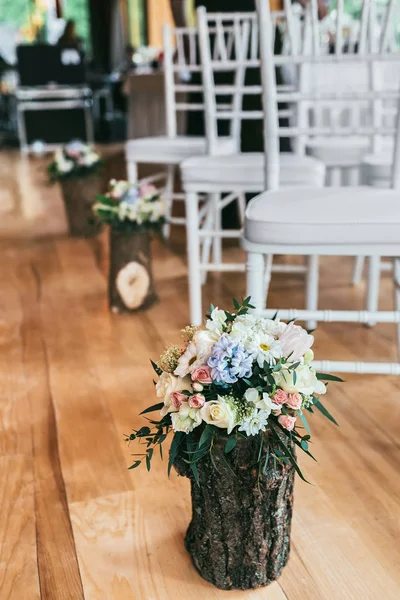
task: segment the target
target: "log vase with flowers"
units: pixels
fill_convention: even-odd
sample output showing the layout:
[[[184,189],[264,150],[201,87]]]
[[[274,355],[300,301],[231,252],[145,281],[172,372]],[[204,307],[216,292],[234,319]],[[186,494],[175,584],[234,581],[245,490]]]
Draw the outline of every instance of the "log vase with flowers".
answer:
[[[61,187],[68,223],[70,236],[89,237],[97,234],[101,227],[100,223],[94,218],[92,208],[96,198],[104,189],[103,163],[101,158],[92,146],[84,144],[79,141],[73,141],[56,151],[52,162],[47,169],[51,181],[59,181]]]
[[[184,540],[195,567],[203,578],[222,589],[248,589],[266,585],[278,578],[289,558],[295,472],[304,479],[297,461],[296,450],[302,451],[313,458],[310,449],[311,434],[307,417],[317,411],[337,424],[319,398],[326,392],[325,381],[341,381],[333,376],[316,372],[312,365],[313,355],[311,348],[314,338],[300,326],[251,315],[250,297],[240,303],[234,299],[234,312],[211,307],[205,329],[186,327],[182,332],[184,339],[182,346],[169,346],[153,366],[158,378],[155,389],[160,403],[149,407],[142,414],[160,413],[160,418],[152,416],[147,424],[126,437],[128,442],[136,441],[144,446],[135,450],[133,468],[138,468],[144,461],[149,471],[154,456],[162,451],[163,442],[172,435],[168,467],[189,478],[191,483],[192,518]]]
[[[152,185],[146,183],[140,184],[132,184],[124,180],[120,181],[111,180],[107,194],[98,196],[93,208],[96,218],[105,224],[109,225],[110,235],[109,302],[112,312],[130,312],[147,308],[153,304],[157,297],[155,290],[152,269],[151,244],[151,233],[160,231],[165,219],[166,206],[157,189]]]

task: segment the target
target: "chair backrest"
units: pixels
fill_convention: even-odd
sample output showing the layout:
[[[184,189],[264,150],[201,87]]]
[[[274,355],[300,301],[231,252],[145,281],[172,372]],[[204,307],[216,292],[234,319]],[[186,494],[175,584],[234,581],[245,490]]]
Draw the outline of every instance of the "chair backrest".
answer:
[[[241,121],[245,119],[259,120],[263,118],[263,110],[247,110],[243,108],[243,101],[246,96],[261,94],[261,85],[246,85],[246,74],[248,69],[260,69],[260,55],[258,24],[256,12],[208,13],[204,7],[197,9],[197,16],[204,91],[206,132],[209,154],[218,154],[221,143],[217,121],[228,121],[229,136],[234,140],[238,152],[240,148]],[[295,24],[298,20],[297,16],[291,14],[292,20],[284,23],[287,31],[286,42],[286,51],[295,52],[297,48],[297,34]],[[280,20],[285,11],[273,12],[274,33],[271,43],[275,44],[275,35]],[[223,72],[222,79],[227,80],[223,84],[220,80]]]
[[[178,135],[178,114],[183,112],[204,110],[204,104],[202,100],[198,102],[189,102],[188,95],[193,94],[202,94],[203,90],[199,75],[201,71],[198,44],[198,34],[196,28],[172,28],[166,24],[163,29],[165,100],[167,137],[174,138]]]
[[[313,31],[311,50],[309,45],[303,44],[304,51],[295,56],[274,56],[271,46],[274,34],[273,16],[270,10],[268,0],[256,0],[259,22],[263,96],[265,118],[264,123],[265,155],[265,185],[268,190],[278,189],[279,183],[279,137],[284,135],[291,137],[326,135],[339,135],[345,137],[351,135],[365,136],[369,139],[375,135],[396,136],[396,146],[393,170],[392,187],[400,187],[400,140],[398,107],[400,94],[398,81],[395,89],[372,89],[368,91],[353,89],[337,89],[334,84],[330,90],[320,92],[317,84],[311,85],[305,90],[301,86],[301,77],[297,82],[297,89],[282,92],[277,89],[276,76],[276,66],[285,64],[306,65],[309,71],[308,82],[317,82],[327,65],[335,64],[342,67],[343,71],[351,64],[362,66],[396,61],[400,80],[400,54],[387,51],[387,46],[382,42],[380,52],[361,51],[356,53],[344,53],[340,42],[334,54],[323,54],[317,51],[319,31],[315,24],[316,1],[312,0],[306,12],[305,20],[311,22]],[[310,121],[303,122],[298,126],[283,126],[279,124],[278,102],[287,102],[298,106],[325,102],[342,104],[347,101],[364,103],[367,99],[370,103],[371,117],[367,126],[351,125],[338,123],[321,126]],[[385,102],[396,102],[397,113],[395,126],[388,127],[381,119],[379,123],[374,122],[372,108],[374,101]],[[368,48],[368,0],[364,0],[360,30],[359,44],[361,48]],[[307,35],[307,28],[303,28],[303,35]],[[339,22],[338,31],[342,30]],[[383,31],[382,39],[386,36]]]

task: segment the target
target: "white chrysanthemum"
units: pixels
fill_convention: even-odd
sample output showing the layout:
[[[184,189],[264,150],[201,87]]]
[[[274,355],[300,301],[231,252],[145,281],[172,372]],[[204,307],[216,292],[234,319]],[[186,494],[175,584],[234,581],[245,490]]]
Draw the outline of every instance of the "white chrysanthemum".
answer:
[[[275,320],[263,318],[258,318],[256,325],[256,329],[268,334],[276,338],[280,338],[279,337],[287,327],[287,324],[276,319]]]
[[[256,318],[250,314],[246,314],[237,317],[233,323],[230,335],[239,342],[241,342],[246,349],[248,344],[251,340],[256,330]]]
[[[200,344],[197,343],[193,340],[187,347],[185,351],[179,359],[177,368],[175,369],[174,374],[178,376],[183,377],[191,373],[200,366],[204,366],[207,360],[209,354],[204,354],[205,348],[202,348]]]
[[[256,361],[261,369],[266,361],[269,364],[275,364],[276,360],[282,357],[282,347],[280,341],[275,339],[273,336],[267,333],[260,332],[254,334],[246,349],[252,356],[254,361]]]
[[[261,431],[265,431],[268,423],[268,419],[269,413],[265,411],[261,410],[254,411],[250,416],[245,418],[239,428],[239,431],[243,431],[248,436],[252,436],[256,435]]]

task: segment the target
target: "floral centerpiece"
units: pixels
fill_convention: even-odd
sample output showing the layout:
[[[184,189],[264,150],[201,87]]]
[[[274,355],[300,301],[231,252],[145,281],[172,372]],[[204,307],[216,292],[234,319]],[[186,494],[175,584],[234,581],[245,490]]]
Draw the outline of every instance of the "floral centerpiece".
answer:
[[[110,249],[109,298],[111,309],[115,312],[128,312],[150,306],[156,299],[151,266],[151,260],[150,231],[159,231],[165,220],[166,206],[157,188],[147,183],[133,184],[123,180],[111,180],[108,193],[98,196],[93,208],[94,213],[99,221],[110,227]]]
[[[87,237],[97,234],[99,230],[99,222],[93,218],[92,207],[97,195],[102,191],[104,186],[102,170],[103,162],[100,156],[91,146],[77,140],[57,149],[54,155],[54,159],[48,167],[50,181],[59,181],[62,192],[67,215],[70,235]]]
[[[100,156],[91,145],[84,144],[83,142],[77,140],[69,143],[62,147],[57,149],[54,154],[54,159],[48,167],[49,176],[52,181],[62,179],[86,176],[97,172],[103,163]]]
[[[196,567],[204,578],[224,589],[245,589],[267,584],[279,575],[288,558],[295,471],[304,479],[296,457],[296,448],[313,458],[310,450],[311,434],[307,417],[317,410],[332,422],[337,424],[319,398],[326,393],[326,381],[340,379],[333,376],[317,373],[312,366],[314,337],[293,322],[286,324],[277,319],[260,318],[248,312],[252,305],[248,297],[242,304],[234,300],[235,311],[231,312],[212,307],[204,330],[189,326],[182,331],[186,341],[183,348],[171,345],[153,365],[158,377],[155,388],[159,403],[148,408],[141,414],[160,413],[160,417],[150,419],[149,423],[127,437],[127,441],[138,440],[146,445],[144,452],[136,455],[132,468],[137,468],[144,460],[149,471],[155,450],[161,451],[167,436],[172,435],[168,471],[174,466],[180,474],[188,476],[192,482],[193,517],[186,536],[186,544]]]

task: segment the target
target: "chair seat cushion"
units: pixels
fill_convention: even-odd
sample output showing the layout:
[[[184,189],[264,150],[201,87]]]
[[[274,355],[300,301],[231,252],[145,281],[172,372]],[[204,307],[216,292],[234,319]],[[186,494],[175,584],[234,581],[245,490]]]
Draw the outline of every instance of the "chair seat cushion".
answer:
[[[398,191],[358,186],[360,187],[335,187],[319,189],[289,189],[263,193],[252,200],[246,209],[245,226],[245,239],[253,243],[298,245],[311,244],[387,244],[400,242],[400,204]]]
[[[368,139],[362,136],[349,136],[345,137],[317,137],[306,142],[306,150],[307,154],[321,160],[328,167],[347,167],[358,166],[370,147]]]
[[[192,156],[203,155],[207,154],[207,146],[206,139],[202,137],[188,136],[179,136],[175,138],[162,137],[158,137],[141,138],[128,141],[125,146],[126,158],[129,161],[145,163],[179,164],[184,160]],[[218,154],[230,154],[236,152],[236,145],[233,138],[222,138],[219,142]]]
[[[218,186],[224,191],[234,190],[238,188],[248,191],[254,190],[259,191],[264,188],[264,155],[260,153],[242,153],[226,156],[199,156],[188,159],[181,164],[181,170],[183,185],[193,185],[201,191],[203,185],[213,185]],[[298,185],[319,186],[324,185],[325,167],[320,161],[310,157],[283,152],[280,156],[280,186]]]

